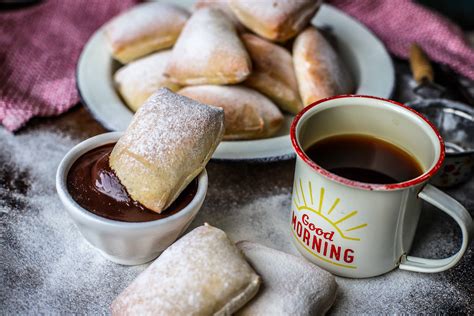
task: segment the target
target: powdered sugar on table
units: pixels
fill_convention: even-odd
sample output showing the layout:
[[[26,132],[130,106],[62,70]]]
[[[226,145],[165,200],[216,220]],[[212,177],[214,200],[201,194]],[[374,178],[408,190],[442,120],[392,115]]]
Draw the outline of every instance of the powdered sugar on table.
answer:
[[[68,150],[79,141],[46,129],[40,130],[31,129],[16,136],[0,128],[0,269],[0,314],[106,314],[111,301],[147,266],[124,267],[107,261],[84,240],[68,216],[57,196],[54,185],[55,172],[60,160]],[[260,165],[209,163],[208,168],[210,185],[208,195],[202,209],[190,229],[207,222],[226,231],[233,240],[250,240],[294,254],[297,252],[290,243],[289,224],[290,193],[294,161]],[[473,248],[472,244],[459,265],[446,273],[434,274],[421,274],[398,270],[376,278],[357,280],[337,278],[339,287],[336,301],[329,313],[339,314],[422,313],[474,313],[473,307],[472,286],[474,279],[471,263],[473,259]],[[453,253],[459,245],[459,231],[443,214],[429,210],[422,213],[419,233],[415,239],[413,255],[442,257]],[[472,211],[474,203],[469,193],[474,191],[474,180],[451,193]]]

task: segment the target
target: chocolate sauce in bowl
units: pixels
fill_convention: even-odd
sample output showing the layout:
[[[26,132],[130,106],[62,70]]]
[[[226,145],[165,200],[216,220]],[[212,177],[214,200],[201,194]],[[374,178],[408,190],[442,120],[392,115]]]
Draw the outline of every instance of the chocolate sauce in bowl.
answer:
[[[129,195],[126,189],[122,184],[109,165],[109,156],[115,144],[108,144],[93,149],[79,157],[70,168],[67,178],[67,187],[70,194],[75,201],[81,206],[92,213],[102,217],[114,220],[126,222],[143,222],[157,220],[164,218],[177,213],[188,205],[194,197],[197,191],[198,184],[198,180],[194,179],[183,191],[175,201],[165,210],[159,214],[147,208],[138,202],[134,201]]]

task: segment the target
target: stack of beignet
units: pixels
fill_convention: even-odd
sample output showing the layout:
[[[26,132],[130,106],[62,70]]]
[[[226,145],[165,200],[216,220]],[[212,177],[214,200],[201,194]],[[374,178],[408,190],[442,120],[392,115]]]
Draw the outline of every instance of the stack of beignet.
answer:
[[[321,4],[321,0],[302,0],[298,1],[276,0],[249,1],[244,0],[197,0],[192,14],[171,4],[141,4],[113,19],[106,27],[106,35],[113,57],[126,65],[115,73],[114,80],[118,91],[131,109],[135,112],[151,94],[162,86],[199,101],[223,108],[225,113],[225,139],[230,140],[266,138],[277,134],[283,123],[283,113],[296,114],[305,106],[317,100],[339,94],[351,93],[353,89],[350,74],[332,46],[316,28],[308,25]],[[292,53],[287,49],[292,44]]]

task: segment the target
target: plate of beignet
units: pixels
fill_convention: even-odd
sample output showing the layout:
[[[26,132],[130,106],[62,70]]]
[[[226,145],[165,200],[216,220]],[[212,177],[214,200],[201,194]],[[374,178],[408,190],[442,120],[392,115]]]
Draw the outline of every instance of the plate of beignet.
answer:
[[[222,108],[225,116],[225,130],[223,140],[217,148],[212,158],[222,160],[281,160],[294,158],[289,135],[289,129],[294,115],[311,103],[324,98],[342,94],[359,94],[390,98],[395,82],[393,64],[383,44],[363,25],[339,10],[318,0],[305,0],[290,2],[283,0],[246,1],[242,0],[188,0],[144,2],[113,18],[96,32],[85,46],[77,65],[77,86],[83,102],[98,121],[108,130],[123,131],[129,125],[134,113],[154,92],[163,87],[205,104]]]

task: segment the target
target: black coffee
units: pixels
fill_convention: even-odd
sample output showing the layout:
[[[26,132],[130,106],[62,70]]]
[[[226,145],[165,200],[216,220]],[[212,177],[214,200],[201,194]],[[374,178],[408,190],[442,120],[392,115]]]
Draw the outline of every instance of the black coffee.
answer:
[[[371,136],[358,134],[345,134],[325,138],[311,145],[305,150],[310,159],[325,169],[335,174],[345,178],[361,182],[376,184],[390,184],[402,182],[418,177],[424,172],[418,161],[411,154],[389,142]]]

